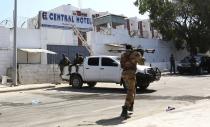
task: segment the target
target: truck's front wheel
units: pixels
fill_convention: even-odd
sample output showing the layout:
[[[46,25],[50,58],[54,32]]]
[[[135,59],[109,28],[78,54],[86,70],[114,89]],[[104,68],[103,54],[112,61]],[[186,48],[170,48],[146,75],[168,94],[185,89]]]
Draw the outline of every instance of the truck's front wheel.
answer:
[[[82,78],[78,75],[73,75],[70,80],[70,84],[71,84],[73,88],[82,88],[83,83]]]

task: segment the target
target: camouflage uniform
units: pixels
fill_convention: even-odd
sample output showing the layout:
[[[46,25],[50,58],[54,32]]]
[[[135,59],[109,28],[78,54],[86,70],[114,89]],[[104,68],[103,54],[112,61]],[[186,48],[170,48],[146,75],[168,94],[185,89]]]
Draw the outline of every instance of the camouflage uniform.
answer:
[[[60,71],[60,73],[61,71],[60,76],[63,74],[63,70],[65,66],[69,65],[71,63],[69,59],[68,60],[68,56],[67,58],[63,53],[62,55],[63,59],[59,62]]]
[[[144,60],[141,54],[136,51],[128,51],[121,55],[121,66],[123,70],[122,75],[123,82],[126,84],[127,88],[127,95],[125,101],[124,108],[129,109],[127,110],[132,111],[133,109],[134,100],[136,92],[136,77],[135,72],[136,74],[137,66],[136,68],[137,63],[141,65],[145,64],[144,63]]]
[[[77,73],[79,70],[79,66],[78,65],[82,64],[84,59],[82,55],[80,55],[77,53],[74,60],[73,64],[69,66],[69,72],[71,75],[72,66],[75,66],[76,70]]]

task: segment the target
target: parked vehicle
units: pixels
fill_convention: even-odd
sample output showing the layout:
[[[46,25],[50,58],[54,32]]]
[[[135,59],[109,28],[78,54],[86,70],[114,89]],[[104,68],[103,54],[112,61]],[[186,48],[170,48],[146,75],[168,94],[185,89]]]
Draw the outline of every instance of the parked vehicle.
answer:
[[[91,56],[85,58],[83,64],[79,66],[79,70],[77,74],[77,72],[75,72],[75,68],[72,68],[72,72],[73,72],[69,77],[68,72],[68,67],[64,67],[64,75],[61,77],[65,80],[69,80],[69,84],[74,88],[82,88],[83,83],[88,83],[86,84],[90,87],[94,87],[95,86],[97,82],[104,82],[115,83],[123,85],[125,89],[127,88],[125,84],[124,84],[122,80],[121,75],[122,70],[120,64],[120,58],[116,56]],[[141,89],[146,89],[149,85],[151,82],[159,80],[161,76],[161,73],[158,68],[154,68],[147,66],[141,65],[137,65],[137,70],[136,74],[137,82],[137,86]]]
[[[200,55],[192,56],[188,56],[186,57],[178,64],[177,69],[180,74],[186,73],[195,74],[202,74],[206,72],[210,73],[210,56],[199,54]]]

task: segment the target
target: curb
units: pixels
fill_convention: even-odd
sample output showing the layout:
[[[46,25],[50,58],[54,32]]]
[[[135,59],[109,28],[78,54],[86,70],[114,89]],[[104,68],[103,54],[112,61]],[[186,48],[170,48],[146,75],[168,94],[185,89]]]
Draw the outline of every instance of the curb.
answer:
[[[0,93],[12,92],[23,91],[30,90],[41,89],[52,88],[56,87],[54,85],[51,85],[47,86],[38,86],[37,88],[37,86],[25,88],[20,88],[16,87],[18,88],[13,87],[9,88],[4,88],[0,89]],[[5,89],[5,90],[4,91],[4,89]]]

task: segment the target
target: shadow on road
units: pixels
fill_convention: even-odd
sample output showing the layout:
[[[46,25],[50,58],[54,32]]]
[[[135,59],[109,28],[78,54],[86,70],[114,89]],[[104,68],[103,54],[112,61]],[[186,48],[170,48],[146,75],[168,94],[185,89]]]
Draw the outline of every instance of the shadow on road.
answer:
[[[46,90],[50,90],[65,91],[75,92],[90,93],[114,93],[120,94],[124,94],[127,92],[124,89],[120,88],[115,88],[99,87],[92,88],[86,87],[84,87],[80,89],[78,89],[70,87],[60,87],[56,88],[51,88]],[[140,94],[147,94],[151,93],[156,92],[156,90],[148,89],[146,90],[137,90],[137,92],[135,93]]]
[[[162,76],[167,77],[186,77],[193,78],[197,78],[201,77],[199,78],[206,77],[210,77],[210,75],[208,74],[204,74],[200,75],[196,74],[198,75],[186,73],[182,74],[177,73],[175,74],[165,73],[167,74],[163,74]]]
[[[116,125],[123,124],[124,119],[122,119],[122,118],[118,116],[119,117],[116,117],[108,119],[104,119],[96,121],[96,124],[104,126],[111,126],[112,124],[112,126]]]

